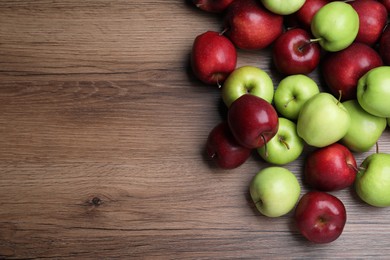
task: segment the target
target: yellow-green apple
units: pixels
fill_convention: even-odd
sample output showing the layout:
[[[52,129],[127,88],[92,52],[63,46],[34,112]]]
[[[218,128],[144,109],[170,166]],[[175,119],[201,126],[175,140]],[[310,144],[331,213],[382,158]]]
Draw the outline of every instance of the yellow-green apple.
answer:
[[[356,11],[352,7],[351,5],[341,1],[331,1],[319,9],[313,17],[311,25],[311,31],[315,38],[318,39],[320,45],[327,51],[339,51],[349,46],[355,39],[357,35],[359,27],[359,17]]]
[[[196,37],[193,43],[191,55],[191,65],[193,72],[198,79],[207,84],[222,84],[228,75],[236,68],[237,58],[237,54],[236,49],[232,42],[225,36],[217,32],[212,31],[208,31],[201,34]]]
[[[308,144],[315,147],[325,147],[340,140],[347,132],[350,125],[350,116],[348,112],[339,100],[336,99],[332,94],[325,92],[321,92],[315,95],[305,102],[300,111],[297,121],[297,129],[298,133],[305,141]]]
[[[223,169],[231,169],[236,168],[244,163],[248,159],[250,155],[252,150],[242,146],[235,140],[226,121],[224,121],[217,124],[211,131],[208,136],[206,143],[206,150],[208,158],[216,163],[216,165]]]
[[[347,217],[346,209],[343,202],[337,197],[324,191],[309,191],[302,196],[296,207],[294,216],[295,222],[299,231],[309,241],[320,244],[331,243],[340,237],[344,229],[346,223]]]
[[[252,149],[264,146],[272,137],[276,135],[278,128],[278,116],[276,111],[270,103],[259,97],[249,94],[244,94],[231,104],[228,110],[228,123],[232,133],[236,140],[242,145]]]
[[[390,117],[390,102],[389,104],[390,96],[390,66],[381,66],[372,69],[369,71],[359,79],[357,87],[357,98],[359,103],[363,109],[372,114],[381,117]]]
[[[252,179],[250,185],[250,195],[258,211],[262,214],[268,217],[279,217],[288,213],[293,209],[299,199],[301,188],[296,176],[286,168],[277,166],[272,166],[270,167],[264,168],[257,173]]]
[[[199,9],[212,13],[220,13],[224,12],[227,8],[233,1],[234,0],[192,0],[192,1]]]
[[[277,0],[260,0],[263,5],[269,10],[274,13],[282,15],[289,15],[294,13],[300,9],[303,5],[305,2],[305,0],[295,0],[291,1]]]
[[[274,92],[274,87],[273,82],[271,78],[268,73],[261,69],[250,65],[246,65],[235,69],[228,77],[224,83],[222,89],[222,96],[223,100],[227,107],[228,107],[237,99],[241,96],[248,93],[262,98],[266,100],[267,102],[272,103]]]
[[[369,113],[362,108],[359,104],[357,100],[349,100],[342,103],[348,111],[351,118],[350,126],[345,136],[341,139],[341,143],[348,147],[348,148],[354,152],[366,152],[370,150],[377,142],[385,129],[387,125],[386,118],[376,116]]]
[[[390,207],[390,154],[384,153],[374,153],[365,158],[359,168],[355,183],[355,190],[358,195],[362,200],[370,205],[378,207]]]
[[[320,48],[318,44],[311,42],[311,35],[307,31],[300,28],[295,28],[286,31],[279,36],[273,44],[272,53],[273,62],[277,70],[283,74],[287,75],[298,74],[309,74],[318,66],[320,59]]]
[[[382,58],[384,65],[386,65],[390,66],[390,26],[386,26],[386,27],[382,33],[380,38],[379,45],[379,53]]]
[[[296,126],[296,124],[290,120],[285,118],[279,117],[279,125],[278,130],[275,136],[268,142],[266,146],[261,147],[257,149],[258,154],[267,162],[277,165],[283,165],[292,162],[298,158],[302,154],[305,144],[302,138],[298,136]]]
[[[388,14],[385,6],[381,3],[375,0],[354,0],[356,1],[347,2],[357,11],[359,18],[359,29],[355,41],[358,42],[364,43],[368,45],[374,45],[378,40],[387,22]]]
[[[234,1],[227,10],[224,19],[224,25],[227,35],[238,48],[248,50],[254,50],[263,49],[269,46],[283,31],[283,16],[273,13],[268,10],[257,0],[242,0],[238,1]]]
[[[308,28],[310,31],[311,22],[316,12],[322,7],[328,3],[329,3],[329,0],[306,0],[302,7],[294,14],[293,13],[294,18],[298,20],[298,22],[303,28],[307,30]]]
[[[276,110],[282,115],[287,118],[292,120],[296,120],[302,107],[305,102],[313,96],[319,93],[319,88],[316,82],[311,78],[305,75],[299,74],[291,75],[284,78],[280,81],[275,91],[273,100]]]
[[[361,43],[352,43],[350,46],[338,52],[330,52],[322,59],[321,66],[322,77],[332,94],[338,97],[341,90],[341,101],[356,99],[357,85],[358,80],[367,72],[371,69],[383,65],[382,60],[377,51],[365,44]]]
[[[317,149],[309,153],[304,163],[304,180],[307,185],[313,189],[324,191],[334,191],[344,189],[351,186],[354,183],[357,171],[356,159],[350,150],[344,145],[337,143],[330,144],[331,145]]]

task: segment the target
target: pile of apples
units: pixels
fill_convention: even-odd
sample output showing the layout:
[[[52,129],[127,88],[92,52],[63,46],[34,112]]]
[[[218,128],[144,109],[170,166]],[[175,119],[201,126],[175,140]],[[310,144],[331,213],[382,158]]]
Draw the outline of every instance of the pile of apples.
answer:
[[[252,200],[259,212],[268,217],[280,217],[295,209],[293,216],[298,229],[305,238],[316,243],[328,243],[337,239],[342,233],[346,220],[346,210],[342,201],[330,192],[353,186],[360,199],[370,205],[380,207],[390,207],[390,154],[377,152],[367,156],[359,167],[353,153],[364,153],[374,147],[390,122],[390,26],[387,26],[390,0],[362,0],[342,1],[320,0],[193,0],[194,5],[204,11],[221,15],[223,19],[222,32],[208,31],[196,36],[192,46],[191,63],[193,74],[205,84],[219,86],[223,101],[227,108],[227,117],[216,125],[209,133],[206,144],[208,157],[223,169],[237,168],[249,158],[253,150],[265,161],[273,165],[260,170],[253,178],[249,188]],[[269,74],[261,68],[248,65],[237,68],[237,49],[248,50],[259,50],[270,47],[274,68],[283,76],[276,87]],[[300,183],[294,174],[284,166],[302,156],[305,145],[313,148],[304,159],[303,180],[310,190],[302,196]],[[321,88],[308,75],[317,68],[325,85]]]

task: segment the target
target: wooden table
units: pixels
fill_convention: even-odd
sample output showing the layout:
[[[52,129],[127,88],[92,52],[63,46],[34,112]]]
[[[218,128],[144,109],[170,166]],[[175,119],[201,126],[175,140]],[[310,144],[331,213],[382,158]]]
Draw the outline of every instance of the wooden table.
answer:
[[[261,216],[255,209],[248,192],[248,185],[255,173],[267,166],[255,153],[241,168],[229,171],[220,170],[210,164],[204,157],[205,140],[209,132],[225,115],[218,88],[204,85],[195,79],[188,65],[190,51],[194,37],[207,30],[221,30],[221,18],[198,10],[187,1],[159,0],[83,0],[51,1],[2,0],[0,6],[0,258],[57,259],[144,259],[299,258],[386,258],[390,253],[390,209],[377,209],[362,203],[351,190],[333,192],[346,204],[348,219],[343,235],[330,245],[313,245],[302,238],[294,226],[291,213],[283,217],[272,219]],[[269,72],[276,86],[280,78],[270,67],[269,50],[251,52],[239,51],[238,65],[255,65]],[[301,180],[303,159],[286,165]],[[380,151],[390,151],[390,136],[387,129],[380,141]],[[363,154],[356,154],[359,163],[375,149]],[[317,74],[313,72],[312,76],[320,84]],[[302,194],[309,189],[303,185]]]

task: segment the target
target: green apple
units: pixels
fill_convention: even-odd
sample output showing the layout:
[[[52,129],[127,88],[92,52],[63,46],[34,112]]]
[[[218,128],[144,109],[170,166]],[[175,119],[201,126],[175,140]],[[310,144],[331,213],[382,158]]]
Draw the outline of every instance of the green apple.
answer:
[[[356,11],[351,5],[341,1],[333,1],[320,8],[314,16],[311,23],[311,29],[312,33],[322,47],[327,51],[333,52],[342,50],[354,42],[359,30],[359,17]]]
[[[390,118],[387,118],[387,124],[390,128]]]
[[[310,98],[315,95],[319,93],[319,88],[315,81],[309,77],[305,75],[299,74],[291,75],[286,77],[281,80],[275,91],[273,101],[275,105],[276,110],[283,116],[287,118],[295,121],[298,117],[299,112],[304,103]]]
[[[228,107],[237,99],[241,96],[248,93],[262,98],[271,103],[272,103],[274,92],[274,87],[273,82],[271,78],[268,73],[261,69],[253,66],[247,65],[235,69],[227,78],[224,83],[222,87],[222,96],[223,100],[227,107]]]
[[[348,110],[351,120],[350,126],[345,136],[340,141],[351,150],[355,152],[365,152],[371,149],[376,143],[379,139],[386,127],[387,123],[386,118],[380,117],[375,116],[365,111],[359,104],[357,100],[349,100],[342,103],[344,107]]]
[[[279,117],[279,126],[278,130],[276,134],[266,145],[261,147],[257,149],[258,154],[267,162],[272,163],[278,165],[283,165],[291,162],[295,160],[302,154],[304,147],[304,142],[302,138],[298,136],[296,124],[288,119]]]
[[[373,206],[380,207],[386,207],[390,206],[390,154],[382,153],[375,153],[368,156],[362,163],[357,174],[355,182],[355,188],[356,192],[361,199],[367,203]]]
[[[299,136],[304,139],[307,144],[316,147],[325,147],[340,140],[347,132],[351,121],[349,113],[339,100],[336,99],[332,94],[325,92],[320,92],[305,102],[299,114],[297,121],[297,131]]]
[[[282,0],[261,0],[262,4],[270,11],[277,14],[282,15],[288,15],[293,13],[297,11],[302,7],[306,0],[292,0],[288,1]]]
[[[270,166],[272,167],[265,168],[259,171],[252,179],[250,185],[250,195],[256,207],[261,214],[270,217],[278,217],[286,214],[292,210],[296,204],[299,198],[301,189],[299,182],[294,174],[286,168],[277,166]]]
[[[357,89],[357,98],[359,103],[363,109],[372,114],[381,117],[390,117],[390,66],[380,66],[370,70],[366,73],[358,80]]]

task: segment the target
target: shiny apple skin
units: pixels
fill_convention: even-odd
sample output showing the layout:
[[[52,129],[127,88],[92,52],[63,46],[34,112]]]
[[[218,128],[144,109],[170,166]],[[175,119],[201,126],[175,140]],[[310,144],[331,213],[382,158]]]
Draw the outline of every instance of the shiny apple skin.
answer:
[[[311,188],[324,191],[334,191],[344,189],[351,186],[355,180],[357,172],[357,165],[355,157],[347,147],[339,143],[335,143],[328,146],[312,151],[306,158],[304,165],[304,180]]]
[[[278,130],[278,115],[272,104],[261,98],[250,94],[244,94],[235,101],[233,102],[228,111],[228,123],[234,137],[243,146],[252,149],[258,148],[264,146],[271,138],[275,136]]]
[[[354,99],[356,99],[357,85],[358,80],[367,72],[371,69],[381,66],[383,63],[381,58],[375,50],[366,44],[358,43],[353,43],[345,49],[338,52],[328,53],[321,62],[321,68],[322,76],[331,93],[338,98],[341,90],[342,94],[341,99],[343,101]]]
[[[310,43],[311,35],[305,30],[299,28],[295,28],[287,31],[278,37],[273,46],[272,51],[272,56],[274,64],[277,70],[283,74],[287,75],[300,74],[309,74],[317,68],[320,60],[320,46],[316,43]]]
[[[346,223],[347,217],[346,209],[342,201],[335,196],[325,192],[319,191],[309,191],[300,198],[295,210],[294,217],[296,225],[301,234],[308,240],[314,243],[319,244],[331,243],[332,242],[339,238],[343,231]]]

